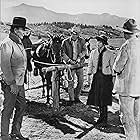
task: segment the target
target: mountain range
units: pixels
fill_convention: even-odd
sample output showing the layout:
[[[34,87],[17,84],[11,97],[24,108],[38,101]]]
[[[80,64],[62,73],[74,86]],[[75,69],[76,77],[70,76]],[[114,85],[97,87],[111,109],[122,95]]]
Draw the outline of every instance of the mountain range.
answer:
[[[2,20],[6,21],[7,22],[11,22],[12,18],[15,16],[22,16],[27,18],[28,19],[28,23],[33,23],[50,22],[48,23],[57,22],[68,22],[84,24],[91,25],[103,25],[114,26],[118,25],[121,26],[124,22],[126,19],[125,17],[121,17],[114,15],[112,15],[108,13],[104,13],[99,15],[100,14],[95,14],[85,13],[72,15],[65,13],[57,13],[53,11],[46,9],[43,7],[32,6],[23,3],[17,6],[7,8],[2,11]]]

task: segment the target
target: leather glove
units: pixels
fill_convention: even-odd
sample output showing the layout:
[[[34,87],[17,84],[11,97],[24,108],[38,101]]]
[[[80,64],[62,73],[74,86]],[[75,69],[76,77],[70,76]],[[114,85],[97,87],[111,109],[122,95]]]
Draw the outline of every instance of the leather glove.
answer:
[[[11,86],[10,84],[11,92],[11,93],[17,95],[19,91],[18,86],[16,84],[12,84]]]

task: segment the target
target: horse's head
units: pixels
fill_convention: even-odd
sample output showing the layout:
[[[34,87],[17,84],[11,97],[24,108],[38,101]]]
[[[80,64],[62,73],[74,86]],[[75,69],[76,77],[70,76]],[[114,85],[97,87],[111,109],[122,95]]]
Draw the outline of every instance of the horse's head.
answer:
[[[55,46],[61,46],[61,44],[63,40],[64,39],[62,35],[55,35],[54,37],[53,35],[52,41],[52,45]]]
[[[51,49],[51,45],[52,43],[50,39],[50,41],[46,40],[45,40],[37,47],[36,52],[37,56],[39,57],[43,57],[47,50]]]
[[[52,47],[54,51],[54,53],[58,53],[60,51],[62,42],[64,38],[63,37],[62,35],[55,35],[54,37],[53,35],[52,42]]]
[[[62,61],[61,56],[61,45],[64,38],[62,35],[54,35],[52,39],[52,48],[56,58],[56,63],[61,63],[61,59]]]

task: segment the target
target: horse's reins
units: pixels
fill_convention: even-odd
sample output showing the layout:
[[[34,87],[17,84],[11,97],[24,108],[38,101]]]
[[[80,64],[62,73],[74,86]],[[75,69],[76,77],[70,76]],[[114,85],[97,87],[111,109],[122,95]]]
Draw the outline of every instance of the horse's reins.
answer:
[[[54,64],[50,63],[47,63],[34,60],[31,60],[36,63],[37,63],[48,66],[61,66],[62,65],[63,66],[65,64],[56,64],[52,63]]]

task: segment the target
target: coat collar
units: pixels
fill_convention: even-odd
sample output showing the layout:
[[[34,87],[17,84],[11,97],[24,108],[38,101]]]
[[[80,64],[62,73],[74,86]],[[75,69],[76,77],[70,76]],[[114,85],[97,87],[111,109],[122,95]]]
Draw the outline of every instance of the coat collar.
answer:
[[[72,37],[71,35],[69,39],[71,43],[73,41],[75,41],[73,42],[78,41],[79,37],[75,40],[72,39]]]
[[[21,44],[22,44],[22,42],[20,38],[13,33],[11,32],[10,31],[9,38],[16,43]]]
[[[100,49],[101,50],[97,49],[99,53],[103,53],[101,52],[106,51],[106,47],[104,46]]]

